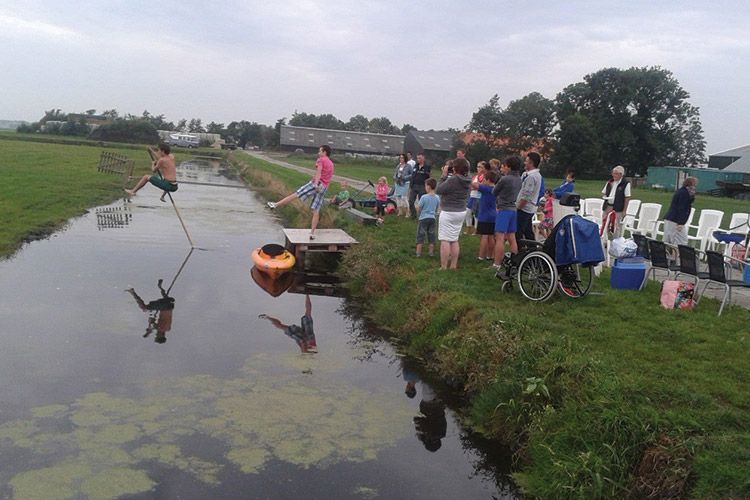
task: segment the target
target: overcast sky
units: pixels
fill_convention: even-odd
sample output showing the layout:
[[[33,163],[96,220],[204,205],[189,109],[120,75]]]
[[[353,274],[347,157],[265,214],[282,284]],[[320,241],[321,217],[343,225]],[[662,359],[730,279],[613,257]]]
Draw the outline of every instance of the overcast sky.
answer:
[[[254,1],[232,0],[211,2],[122,0],[118,1],[0,0],[0,119],[39,120],[46,109],[59,108],[67,112],[116,109],[122,114],[164,114],[168,120],[192,118],[225,123],[241,119],[269,124],[296,111],[333,114],[345,121],[352,115],[386,116],[399,126],[407,122],[419,128],[464,128],[475,111],[497,92],[503,105],[536,90],[552,100],[561,89],[602,68],[658,65],[671,70],[699,109],[710,153],[750,143],[750,3],[746,1],[524,1],[392,1],[320,0]]]

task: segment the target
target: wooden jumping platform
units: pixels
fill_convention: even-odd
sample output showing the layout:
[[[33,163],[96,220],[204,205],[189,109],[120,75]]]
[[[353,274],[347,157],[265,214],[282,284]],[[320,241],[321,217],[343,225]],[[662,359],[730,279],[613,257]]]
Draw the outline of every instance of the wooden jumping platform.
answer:
[[[315,232],[315,240],[310,240],[310,229],[297,229],[283,228],[282,230],[285,236],[285,247],[294,254],[299,266],[303,266],[305,259],[305,255],[309,252],[336,253],[340,253],[345,251],[353,245],[358,244],[358,242],[344,231],[340,229],[317,229]]]

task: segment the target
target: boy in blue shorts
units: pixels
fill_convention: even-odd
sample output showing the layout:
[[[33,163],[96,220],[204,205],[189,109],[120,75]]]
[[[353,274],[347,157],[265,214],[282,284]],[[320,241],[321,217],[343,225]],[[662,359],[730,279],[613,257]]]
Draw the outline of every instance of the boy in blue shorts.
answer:
[[[415,204],[419,216],[416,239],[416,256],[420,258],[425,238],[428,242],[429,256],[433,258],[434,254],[436,213],[439,203],[439,197],[434,193],[437,183],[435,179],[430,178],[425,181],[425,194],[420,197]]]
[[[478,260],[493,260],[495,246],[494,229],[497,212],[496,207],[496,198],[493,194],[493,190],[498,180],[498,173],[491,171],[486,171],[481,182],[473,182],[471,187],[475,187],[480,194],[478,201],[477,220],[476,234],[481,235]]]
[[[505,250],[505,241],[508,240],[512,255],[518,254],[518,247],[516,238],[517,220],[516,199],[521,188],[521,181],[520,172],[522,164],[521,159],[516,156],[509,156],[503,162],[500,169],[503,175],[493,189],[496,200],[497,215],[495,221],[495,231],[494,268],[500,269]]]

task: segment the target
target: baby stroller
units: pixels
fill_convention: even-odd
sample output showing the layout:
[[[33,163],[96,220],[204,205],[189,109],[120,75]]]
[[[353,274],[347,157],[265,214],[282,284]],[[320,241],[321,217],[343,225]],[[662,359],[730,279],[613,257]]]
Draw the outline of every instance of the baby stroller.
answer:
[[[582,217],[576,213],[564,217],[553,229],[549,237],[543,242],[524,240],[519,241],[519,252],[516,256],[506,255],[496,275],[503,283],[501,289],[505,292],[510,291],[515,283],[523,295],[530,300],[540,302],[548,300],[558,288],[561,293],[572,298],[579,298],[588,294],[593,284],[593,267],[605,259],[599,235],[599,228],[597,224]],[[577,213],[580,207],[580,195],[573,193],[565,193],[560,201],[560,205],[574,207]]]

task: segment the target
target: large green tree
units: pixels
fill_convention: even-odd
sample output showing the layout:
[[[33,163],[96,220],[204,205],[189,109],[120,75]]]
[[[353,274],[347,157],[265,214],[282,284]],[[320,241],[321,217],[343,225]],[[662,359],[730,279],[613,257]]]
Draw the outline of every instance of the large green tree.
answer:
[[[569,157],[583,133],[589,135],[592,142],[587,161],[595,156],[592,151],[600,150],[598,164],[583,168],[592,168],[591,174],[604,177],[614,165],[623,164],[630,174],[645,175],[648,165],[669,165],[679,161],[682,166],[693,166],[705,162],[705,146],[698,108],[688,102],[689,95],[669,71],[658,67],[626,69],[607,68],[586,76],[583,81],[566,87],[556,98],[556,109],[560,127],[558,135],[560,142],[559,146]],[[581,130],[583,122],[579,119],[568,120],[577,114],[585,117],[593,128],[593,135]],[[567,126],[578,127],[571,133],[565,130]],[[575,162],[566,156],[565,161]]]

